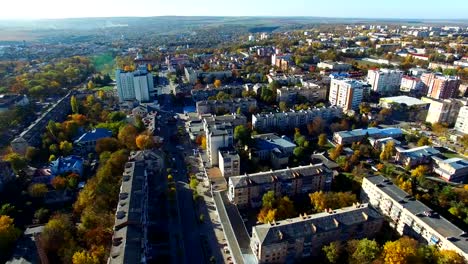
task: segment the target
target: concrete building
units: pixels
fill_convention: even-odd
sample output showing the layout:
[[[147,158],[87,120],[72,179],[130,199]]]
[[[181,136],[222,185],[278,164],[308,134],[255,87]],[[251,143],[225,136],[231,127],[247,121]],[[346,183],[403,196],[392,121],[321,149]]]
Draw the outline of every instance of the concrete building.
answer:
[[[392,227],[401,235],[407,235],[426,242],[430,245],[433,245],[442,250],[453,250],[468,260],[468,244],[467,233],[453,224],[449,221],[419,201],[393,184],[390,180],[380,176],[372,176],[363,178],[361,194],[361,200],[368,203],[378,211],[389,219]]]
[[[218,88],[212,87],[201,89],[195,89],[191,90],[192,99],[196,102],[199,101],[208,100],[209,97],[214,96],[221,92],[228,94],[235,98],[237,97],[241,97],[244,87],[240,86],[222,86]]]
[[[140,102],[147,102],[152,100],[155,92],[154,88],[153,75],[147,70],[146,65],[140,65],[136,71],[130,72],[124,71],[120,69],[116,70],[116,80],[118,96],[120,102],[136,100]]]
[[[332,79],[330,84],[329,101],[331,105],[340,107],[344,110],[354,110],[358,109],[359,105],[363,99],[368,93],[367,85],[363,82],[352,79]]]
[[[468,174],[468,160],[460,158],[442,159],[438,157],[432,157],[435,164],[434,168],[434,172],[444,179],[448,181],[454,182],[458,182],[462,183],[466,181]]]
[[[461,107],[455,124],[455,128],[456,130],[465,134],[468,134],[468,106],[465,106]]]
[[[312,103],[317,102],[321,100],[325,100],[327,93],[327,88],[316,85],[305,87],[283,87],[277,90],[277,96],[276,98],[278,102],[287,102],[291,103],[296,102],[297,97],[300,96],[305,97],[308,101]]]
[[[343,71],[347,71],[351,70],[352,66],[352,65],[345,63],[341,62],[323,61],[324,62],[320,62],[317,64],[317,68],[324,69],[329,69],[333,71],[337,71],[341,72]]]
[[[371,137],[368,139],[371,146],[373,146],[374,149],[379,150],[383,150],[385,146],[388,142],[393,142],[395,146],[397,146],[401,145],[401,142],[391,137],[382,138],[376,139]]]
[[[301,127],[305,126],[316,118],[321,118],[326,121],[334,118],[335,117],[341,117],[343,113],[341,108],[337,107],[325,107],[321,108],[312,108],[305,110],[296,111],[292,110],[286,112],[266,113],[256,114],[252,116],[252,125],[254,128],[264,132],[272,131],[276,129],[283,130],[290,130],[296,127]]]
[[[354,142],[360,141],[365,137],[373,138],[375,139],[391,137],[392,138],[398,138],[403,135],[402,130],[398,128],[390,128],[392,127],[380,129],[372,127],[367,129],[357,129],[349,131],[341,131],[333,133],[333,141],[337,143],[337,144],[348,145]]]
[[[380,98],[379,103],[380,106],[384,108],[392,108],[393,105],[404,105],[409,108],[421,110],[427,110],[429,103],[421,100],[414,97],[404,96],[405,95],[401,96],[385,97]]]
[[[221,124],[219,125],[215,125],[211,126],[206,132],[207,136],[206,135],[207,143],[207,154],[212,167],[218,165],[218,156],[219,158],[218,150],[221,148],[232,147],[234,143],[233,133],[234,127],[230,124]]]
[[[314,165],[302,166],[271,171],[261,172],[253,174],[230,177],[228,183],[228,197],[231,202],[240,207],[247,207],[245,206],[257,207],[261,206],[262,198],[263,194],[269,191],[274,191],[276,195],[286,195],[290,197],[300,194],[330,189],[333,176],[332,171],[321,164]]]
[[[400,90],[401,92],[414,93],[419,93],[423,91],[424,89],[424,84],[421,80],[420,78],[412,76],[406,76],[406,75],[402,77],[400,86]]]
[[[219,100],[208,100],[200,101],[196,102],[196,107],[198,115],[207,114],[230,113],[236,113],[239,107],[243,113],[248,113],[250,109],[254,109],[257,107],[257,103],[256,99],[252,98],[235,98],[237,99]]]
[[[455,76],[445,76],[439,73],[426,73],[421,76],[421,81],[425,84],[425,88],[427,92],[427,96],[432,98],[439,99],[445,99],[452,98],[458,95],[458,89],[460,85],[460,81],[459,77]]]
[[[219,161],[219,166],[218,166],[221,172],[222,176],[228,178],[228,177],[240,175],[240,157],[236,150],[235,149],[231,147],[232,148],[219,148],[218,151],[219,155],[218,159]]]
[[[274,169],[278,169],[288,164],[289,158],[293,153],[293,151],[296,146],[290,139],[285,136],[279,136],[273,133],[269,133],[267,134],[261,134],[252,136],[254,142],[253,146],[250,150],[250,158],[254,159],[256,158],[260,160],[269,160],[271,164]]]
[[[298,217],[275,222],[267,224],[257,225],[252,228],[251,249],[258,263],[296,263],[302,258],[314,256],[320,254],[322,247],[334,241],[341,241],[345,242],[353,239],[372,238],[381,229],[383,222],[383,217],[377,212],[366,204],[356,204],[352,206],[310,215],[305,214]]]
[[[432,161],[431,157],[440,154],[440,151],[430,146],[423,146],[410,149],[405,149],[400,147],[396,147],[396,161],[403,165],[412,167],[417,165],[430,163]]]
[[[456,99],[437,99],[424,97],[420,100],[430,103],[429,109],[428,110],[428,114],[426,118],[426,122],[435,123],[446,123],[450,125],[455,123],[459,114],[461,107],[466,105],[468,103],[462,100]]]
[[[188,81],[192,84],[195,84],[198,80],[202,81],[206,81],[206,83],[213,83],[215,79],[221,80],[232,77],[232,71],[225,71],[209,72],[205,72],[201,70],[195,70],[191,68],[185,66],[184,70],[185,76]]]
[[[403,75],[403,71],[399,70],[383,69],[377,69],[373,70],[368,70],[367,81],[371,86],[373,91],[383,94],[391,94],[396,92],[400,89],[401,82]]]

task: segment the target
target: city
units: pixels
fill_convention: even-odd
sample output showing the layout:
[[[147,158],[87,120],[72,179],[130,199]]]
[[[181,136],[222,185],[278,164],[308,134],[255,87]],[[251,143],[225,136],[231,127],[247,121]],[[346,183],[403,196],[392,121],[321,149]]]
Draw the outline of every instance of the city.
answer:
[[[218,16],[208,15],[185,0],[183,11],[174,3],[160,4],[175,16],[141,10],[141,14],[115,7],[90,11],[79,7],[74,11],[59,5],[61,17],[43,12],[44,16],[4,14],[0,22],[0,223],[0,263],[71,263],[75,264],[122,263],[217,263],[240,264],[281,263],[405,263],[468,264],[468,27],[468,4],[461,1],[451,17],[443,4],[422,8],[432,14],[415,13],[404,20],[388,3],[377,4],[381,13],[367,15],[366,11],[342,0],[338,1],[356,15],[322,13],[303,13],[313,5],[293,0],[294,11],[268,6],[263,0],[263,10],[243,10],[239,6]]]

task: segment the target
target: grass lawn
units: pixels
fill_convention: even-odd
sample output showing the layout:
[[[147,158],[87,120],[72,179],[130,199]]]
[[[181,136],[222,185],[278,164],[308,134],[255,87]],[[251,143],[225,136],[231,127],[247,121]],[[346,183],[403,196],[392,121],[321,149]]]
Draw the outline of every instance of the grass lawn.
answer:
[[[447,159],[452,158],[463,158],[463,156],[457,153],[449,152],[446,152],[442,153]]]

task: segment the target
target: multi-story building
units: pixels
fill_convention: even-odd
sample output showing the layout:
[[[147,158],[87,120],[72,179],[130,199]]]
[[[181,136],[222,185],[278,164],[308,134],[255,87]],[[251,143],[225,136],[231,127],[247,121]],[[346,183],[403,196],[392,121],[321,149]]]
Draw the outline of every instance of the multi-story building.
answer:
[[[221,92],[228,94],[234,97],[234,98],[239,97],[241,96],[242,92],[245,88],[241,86],[224,86],[217,88],[213,87],[201,89],[195,89],[191,90],[192,99],[196,102],[199,101],[208,100],[209,97],[214,96]]]
[[[232,148],[227,147],[229,148],[220,148],[218,149],[219,157],[218,156],[219,162],[219,168],[223,177],[228,177],[240,175],[240,157],[236,150],[235,149],[231,147]]]
[[[430,146],[423,146],[410,149],[405,149],[400,147],[396,147],[396,161],[404,165],[404,166],[408,166],[412,167],[417,165],[430,163],[432,161],[431,157],[440,154],[440,151]]]
[[[330,84],[329,101],[333,106],[338,106],[346,110],[358,109],[359,105],[362,101],[364,97],[368,94],[368,88],[366,83],[352,79],[332,79]]]
[[[464,106],[462,107],[461,107],[454,127],[456,130],[465,134],[468,134],[468,106]]]
[[[192,84],[194,84],[199,80],[204,81],[204,80],[210,83],[217,79],[222,80],[226,78],[231,78],[232,76],[232,71],[225,71],[209,72],[205,72],[201,70],[195,70],[191,68],[185,66],[184,70],[185,76],[188,81]]]
[[[401,82],[403,75],[403,71],[399,70],[383,69],[377,69],[368,71],[367,80],[371,86],[373,91],[384,94],[390,94],[395,92],[399,90]]]
[[[460,81],[459,77],[455,76],[445,76],[439,73],[424,73],[421,77],[422,82],[425,84],[425,88],[427,92],[427,96],[432,98],[439,99],[445,99],[452,98],[458,95],[458,89],[460,85]]]
[[[301,96],[306,98],[310,102],[315,102],[326,99],[327,89],[318,85],[313,85],[306,87],[283,87],[277,90],[277,96],[276,98],[278,102],[296,102],[297,96]]]
[[[269,160],[271,164],[274,169],[278,169],[288,164],[289,158],[293,153],[293,151],[296,146],[290,139],[285,136],[279,136],[273,133],[266,134],[261,134],[252,136],[253,140],[253,146],[250,150],[251,158],[257,158],[260,160]]]
[[[456,99],[437,99],[424,97],[420,100],[430,103],[428,113],[426,118],[426,122],[435,123],[446,123],[450,125],[455,123],[459,114],[461,107],[467,104],[467,102],[462,100]]]
[[[442,159],[438,157],[432,157],[435,164],[434,168],[434,172],[444,179],[448,181],[455,182],[460,182],[462,183],[466,181],[468,174],[468,160],[461,158],[456,157],[448,159]]]
[[[82,155],[86,155],[84,154],[89,153],[95,152],[96,145],[98,140],[103,138],[112,137],[112,131],[102,128],[96,128],[92,130],[84,133],[78,138],[74,141],[74,149],[79,153]]]
[[[333,141],[339,144],[345,145],[353,143],[361,140],[366,137],[371,137],[375,139],[391,137],[392,138],[398,138],[402,136],[402,130],[398,128],[385,128],[381,129],[372,127],[367,129],[357,129],[349,131],[341,131],[333,133]]]
[[[215,166],[218,165],[218,158],[219,156],[218,151],[220,148],[231,147],[233,146],[234,139],[233,138],[233,133],[234,127],[230,124],[221,124],[219,125],[214,125],[209,127],[206,131],[207,153],[211,166]]]
[[[345,63],[341,62],[323,61],[324,62],[320,62],[317,64],[317,68],[324,69],[329,69],[333,71],[348,71],[351,69],[352,65]]]
[[[331,171],[320,163],[315,165],[311,165],[257,173],[231,177],[229,178],[228,187],[228,197],[230,201],[238,206],[243,207],[247,206],[256,207],[260,206],[263,194],[269,191],[274,191],[276,195],[286,195],[290,197],[300,194],[330,189],[333,176]]]
[[[402,77],[400,87],[400,91],[410,93],[417,93],[422,92],[424,88],[424,84],[421,80],[420,78],[412,76],[406,76],[406,75]]]
[[[353,206],[332,210],[328,210],[324,212],[311,215],[304,214],[298,217],[270,223],[253,226],[250,244],[253,253],[256,257],[257,263],[294,263],[303,258],[314,256],[320,254],[322,247],[334,241],[347,241],[353,239],[372,238],[381,229],[383,222],[383,217],[377,212],[366,204],[354,204]]]
[[[381,176],[372,176],[363,178],[361,194],[361,200],[368,203],[378,211],[389,219],[392,227],[401,235],[407,235],[418,239],[425,240],[428,244],[433,245],[442,250],[453,250],[468,260],[468,236],[466,232],[459,228],[443,217],[399,188],[388,179]]]
[[[70,102],[71,96],[76,93],[70,92],[67,95],[60,99],[57,103],[53,105],[45,112],[39,117],[27,128],[17,137],[11,142],[11,146],[13,151],[19,153],[23,155],[25,154],[28,146],[38,146],[41,142],[41,134],[47,125],[50,120],[54,120],[56,122],[60,122],[64,120],[71,111]]]
[[[131,72],[120,70],[121,69],[116,70],[116,80],[118,96],[120,102],[127,101],[137,100],[140,102],[146,102],[151,101],[155,91],[154,90],[153,76],[147,69],[145,65],[140,65],[136,71]]]
[[[321,118],[324,120],[328,120],[332,119],[336,117],[341,117],[343,113],[342,108],[333,106],[334,107],[312,108],[305,110],[296,111],[292,110],[286,112],[266,113],[256,114],[252,116],[252,124],[254,128],[259,130],[265,132],[277,129],[282,130],[288,130],[293,129],[297,127],[302,127],[313,121],[316,118]]]
[[[250,109],[254,109],[257,107],[257,103],[256,99],[252,98],[235,98],[237,99],[219,100],[208,100],[200,101],[196,102],[197,113],[201,115],[204,114],[230,113],[236,113],[239,107],[243,113],[248,113]]]

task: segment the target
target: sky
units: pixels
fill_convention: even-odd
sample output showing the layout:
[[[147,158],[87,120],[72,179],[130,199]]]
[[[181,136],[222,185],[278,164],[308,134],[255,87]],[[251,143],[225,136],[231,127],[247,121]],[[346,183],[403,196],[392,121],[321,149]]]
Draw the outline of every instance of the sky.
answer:
[[[128,0],[1,0],[0,11],[0,19],[27,19],[50,18],[95,17],[138,16],[138,17],[171,15],[180,16],[307,16],[361,18],[406,18],[429,19],[468,19],[468,0],[335,0],[233,0]]]

